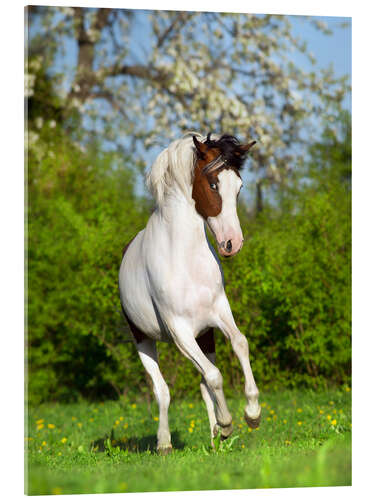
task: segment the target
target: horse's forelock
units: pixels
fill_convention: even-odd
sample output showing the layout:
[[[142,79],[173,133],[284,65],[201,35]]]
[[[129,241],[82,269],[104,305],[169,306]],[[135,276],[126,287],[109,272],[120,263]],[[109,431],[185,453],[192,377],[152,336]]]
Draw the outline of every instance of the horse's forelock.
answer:
[[[212,134],[209,133],[205,142],[205,145],[211,149],[218,149],[220,152],[220,154],[227,164],[239,170],[243,167],[243,165],[246,160],[247,153],[241,148],[241,144],[237,138],[233,136],[226,134],[223,135],[217,139],[211,139]]]

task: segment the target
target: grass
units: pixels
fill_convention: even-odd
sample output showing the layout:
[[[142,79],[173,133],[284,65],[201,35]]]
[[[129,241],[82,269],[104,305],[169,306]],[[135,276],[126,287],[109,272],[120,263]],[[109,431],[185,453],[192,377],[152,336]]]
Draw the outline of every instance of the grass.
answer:
[[[203,401],[173,401],[170,410],[170,424],[174,452],[163,458],[156,454],[157,408],[155,404],[122,401],[116,402],[43,405],[28,411],[28,434],[25,440],[27,451],[27,493],[32,495],[90,493],[262,488],[351,485],[351,395],[348,387],[328,392],[298,391],[262,394],[262,421],[259,429],[250,431],[243,418],[245,399],[241,397],[227,401],[234,420],[234,432],[231,438],[221,444],[216,451],[210,448],[208,419]]]

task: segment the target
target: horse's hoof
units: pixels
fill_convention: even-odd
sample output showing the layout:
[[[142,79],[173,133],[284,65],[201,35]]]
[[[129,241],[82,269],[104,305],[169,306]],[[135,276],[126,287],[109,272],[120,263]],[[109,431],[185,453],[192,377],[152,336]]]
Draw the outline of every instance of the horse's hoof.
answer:
[[[261,412],[257,417],[253,418],[248,416],[245,411],[244,417],[246,422],[250,428],[254,429],[259,427],[261,418]]]
[[[157,451],[159,455],[164,456],[165,456],[171,453],[173,449],[171,444],[163,446],[158,446]]]
[[[213,432],[215,438],[220,430],[221,434],[221,440],[225,440],[226,439],[232,434],[233,430],[233,428],[232,423],[226,426],[221,426],[217,423],[214,428]]]

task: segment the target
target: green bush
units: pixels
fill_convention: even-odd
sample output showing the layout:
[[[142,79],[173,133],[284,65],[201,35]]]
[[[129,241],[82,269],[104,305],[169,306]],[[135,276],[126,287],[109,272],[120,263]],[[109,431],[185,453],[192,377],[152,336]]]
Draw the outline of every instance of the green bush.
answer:
[[[144,370],[139,360],[121,315],[118,293],[118,273],[123,247],[146,223],[150,213],[150,202],[134,194],[135,174],[128,159],[113,153],[100,153],[101,148],[92,144],[83,152],[60,125],[45,121],[40,128],[33,128],[28,155],[28,259],[27,275],[28,295],[28,393],[31,404],[54,400],[71,401],[84,397],[95,399],[116,398],[124,394],[151,396]],[[249,340],[252,366],[259,388],[294,386],[322,387],[350,382],[350,234],[350,188],[337,177],[317,174],[317,169],[306,185],[299,178],[294,191],[285,189],[283,203],[266,209],[255,218],[241,211],[245,243],[241,253],[233,259],[223,262],[227,292],[237,324]],[[194,395],[199,392],[199,376],[193,366],[171,345],[159,344],[161,369],[171,386],[172,396]],[[243,383],[241,369],[228,342],[216,332],[218,365],[224,376],[227,394],[238,391]]]

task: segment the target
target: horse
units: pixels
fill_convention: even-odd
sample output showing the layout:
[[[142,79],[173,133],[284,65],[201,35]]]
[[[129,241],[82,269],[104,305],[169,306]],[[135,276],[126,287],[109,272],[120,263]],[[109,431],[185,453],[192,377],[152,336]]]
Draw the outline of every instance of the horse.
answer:
[[[156,341],[174,343],[183,355],[187,357],[201,374],[200,390],[207,409],[212,443],[218,432],[224,440],[233,432],[232,420],[223,391],[223,378],[215,363],[215,349],[214,328],[219,329],[230,342],[244,372],[246,404],[244,415],[246,423],[252,428],[259,427],[261,410],[258,400],[259,392],[250,366],[248,341],[236,326],[224,288],[223,270],[219,259],[207,236],[206,225],[216,240],[219,254],[225,258],[232,257],[240,251],[243,244],[243,237],[237,213],[237,198],[242,185],[240,170],[254,141],[243,145],[232,135],[215,136],[189,133],[171,144],[159,154],[146,177],[146,184],[156,201],[156,207],[147,224],[125,247],[119,273],[119,288],[122,311],[130,327],[132,338],[144,368],[152,380],[154,393],[159,409],[159,425],[157,433],[157,453],[164,455],[172,451],[172,446],[168,420],[170,392],[159,368]]]

